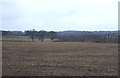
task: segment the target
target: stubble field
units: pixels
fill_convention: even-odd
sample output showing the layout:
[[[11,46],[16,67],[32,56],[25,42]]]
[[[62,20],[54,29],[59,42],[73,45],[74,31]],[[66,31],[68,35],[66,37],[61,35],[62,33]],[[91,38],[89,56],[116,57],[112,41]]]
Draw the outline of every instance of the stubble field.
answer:
[[[117,44],[103,43],[99,43],[81,42],[38,42],[21,42],[7,41],[3,41],[2,44],[2,72],[3,76],[107,76],[111,75],[110,76],[118,75],[118,48]]]

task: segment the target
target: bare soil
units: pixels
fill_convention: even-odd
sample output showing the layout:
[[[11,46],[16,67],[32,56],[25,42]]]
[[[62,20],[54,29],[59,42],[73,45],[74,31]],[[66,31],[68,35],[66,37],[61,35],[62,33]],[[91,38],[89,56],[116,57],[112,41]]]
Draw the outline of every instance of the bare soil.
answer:
[[[38,42],[19,42],[3,41],[2,44],[2,72],[3,76],[107,76],[111,75],[110,76],[118,75],[118,46],[117,44],[103,43],[99,43],[81,42]]]

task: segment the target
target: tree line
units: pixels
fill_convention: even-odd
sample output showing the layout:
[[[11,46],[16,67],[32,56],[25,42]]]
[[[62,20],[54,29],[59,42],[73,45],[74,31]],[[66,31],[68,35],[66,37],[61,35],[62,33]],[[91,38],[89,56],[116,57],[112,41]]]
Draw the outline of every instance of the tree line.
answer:
[[[72,41],[76,42],[80,42],[78,41],[83,42],[90,42],[103,43],[118,43],[119,42],[120,44],[119,37],[120,39],[120,35],[116,33],[111,34],[113,33],[100,34],[90,33],[85,33],[87,34],[82,34],[78,35],[80,34],[76,35],[72,34],[66,35],[59,35],[58,38],[62,41],[69,41],[74,42]]]
[[[31,41],[35,41],[35,39],[41,40],[43,43],[44,39],[47,39],[45,38],[49,39],[48,38],[51,39],[51,41],[56,42],[65,42],[63,41],[67,42],[65,41],[72,42],[76,42],[74,41],[81,42],[90,42],[105,43],[116,43],[120,42],[119,40],[120,36],[120,31],[99,31],[95,32],[81,31],[63,31],[59,32],[51,31],[47,31],[43,30],[37,31],[33,29],[34,30],[27,30],[23,32],[21,31],[2,31],[2,35],[5,36],[5,35],[20,36],[29,36],[30,39],[31,37]]]
[[[35,31],[33,28],[33,30],[29,30],[25,31],[25,35],[27,36],[31,36],[30,37],[32,40],[33,42],[35,38],[39,38],[37,39],[40,40],[43,42],[44,39],[49,37],[52,41],[56,38],[57,38],[57,33],[53,31],[49,31],[49,32],[43,30],[39,31]]]

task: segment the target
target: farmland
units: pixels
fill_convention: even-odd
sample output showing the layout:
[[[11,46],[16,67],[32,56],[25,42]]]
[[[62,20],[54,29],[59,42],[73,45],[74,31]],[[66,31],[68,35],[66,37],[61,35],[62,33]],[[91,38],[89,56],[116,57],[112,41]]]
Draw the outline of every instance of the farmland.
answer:
[[[118,45],[113,43],[101,43],[83,42],[54,42],[46,41],[42,42],[38,41],[33,42],[29,41],[11,41],[7,40],[2,42],[2,66],[3,64],[2,70],[2,74],[5,76],[94,76],[109,76],[118,75]]]

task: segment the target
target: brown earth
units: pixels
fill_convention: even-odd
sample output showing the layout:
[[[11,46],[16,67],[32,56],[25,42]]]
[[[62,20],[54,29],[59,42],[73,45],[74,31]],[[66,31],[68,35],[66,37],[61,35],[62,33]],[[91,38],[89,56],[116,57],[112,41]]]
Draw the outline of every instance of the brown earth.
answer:
[[[118,48],[117,44],[103,43],[98,43],[80,42],[37,42],[19,42],[3,41],[2,46],[2,63],[3,67],[2,68],[2,72],[3,76],[106,76],[111,75],[109,76],[118,75]]]

